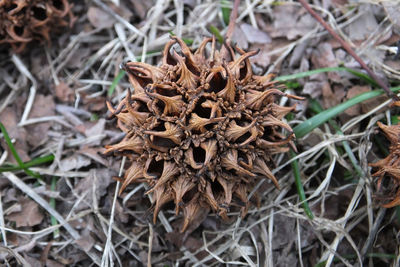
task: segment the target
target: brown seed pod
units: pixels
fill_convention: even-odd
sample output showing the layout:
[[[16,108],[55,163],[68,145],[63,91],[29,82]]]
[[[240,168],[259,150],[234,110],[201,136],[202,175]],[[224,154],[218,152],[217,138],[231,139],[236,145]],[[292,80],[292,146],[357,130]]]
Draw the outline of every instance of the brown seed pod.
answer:
[[[390,142],[389,155],[385,158],[375,163],[370,163],[369,166],[379,169],[371,175],[378,178],[376,184],[378,194],[376,198],[383,201],[382,207],[389,208],[400,205],[400,125],[387,126],[379,122],[377,124],[383,132],[386,137]]]
[[[264,77],[253,75],[249,57],[256,55],[255,51],[245,52],[239,48],[225,44],[229,54],[223,58],[216,48],[215,39],[209,38],[205,39],[193,54],[189,48],[181,39],[171,36],[172,40],[165,46],[161,67],[157,67],[137,62],[128,62],[123,66],[134,89],[133,95],[129,89],[127,95],[115,109],[108,102],[108,109],[118,118],[118,127],[127,134],[120,143],[106,147],[106,152],[126,155],[131,163],[122,180],[121,192],[130,184],[136,182],[145,182],[151,187],[147,193],[152,193],[155,200],[154,213],[154,222],[162,206],[172,200],[175,204],[176,215],[183,209],[184,223],[181,231],[185,231],[201,209],[211,209],[224,219],[228,220],[227,212],[230,207],[240,207],[242,216],[246,215],[249,205],[248,195],[260,178],[270,179],[279,189],[278,181],[271,171],[273,154],[285,152],[294,135],[292,129],[281,119],[295,107],[281,107],[274,102],[276,97],[285,96],[296,99],[301,99],[278,90],[270,75]],[[211,45],[211,51],[207,51],[206,46]]]
[[[4,43],[9,44],[16,53],[22,52],[26,47],[28,43],[34,40],[42,42],[45,41],[48,43],[50,42],[50,32],[57,28],[69,26],[71,27],[74,20],[71,10],[71,6],[67,0],[51,0],[47,1],[43,0],[0,0],[0,44]]]

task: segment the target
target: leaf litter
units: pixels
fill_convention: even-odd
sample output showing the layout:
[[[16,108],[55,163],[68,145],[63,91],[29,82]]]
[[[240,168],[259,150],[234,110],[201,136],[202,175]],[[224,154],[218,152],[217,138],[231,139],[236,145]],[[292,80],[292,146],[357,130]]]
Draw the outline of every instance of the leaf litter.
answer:
[[[55,208],[80,236],[75,241],[62,226],[50,225],[50,214],[9,181],[0,183],[2,214],[6,236],[1,240],[11,251],[1,253],[3,259],[12,264],[18,261],[18,255],[33,266],[44,263],[50,266],[80,266],[93,263],[99,264],[134,265],[147,261],[150,254],[153,266],[181,264],[192,265],[216,265],[225,263],[285,266],[294,265],[313,266],[321,261],[351,265],[358,263],[357,256],[347,260],[341,256],[359,254],[367,238],[372,238],[375,244],[366,251],[396,256],[398,222],[395,210],[387,210],[378,233],[372,231],[379,209],[372,197],[372,178],[368,172],[366,158],[384,158],[383,152],[371,147],[371,141],[381,137],[373,134],[376,120],[395,114],[372,110],[385,101],[385,97],[360,104],[344,112],[337,122],[344,126],[354,123],[343,134],[366,173],[365,177],[350,176],[348,170],[335,162],[342,143],[331,139],[336,130],[326,126],[316,129],[310,136],[297,140],[303,183],[308,197],[317,189],[322,193],[308,200],[317,218],[311,221],[307,219],[293,192],[293,179],[289,168],[279,170],[281,192],[261,184],[260,207],[251,209],[248,216],[230,225],[224,224],[215,216],[209,216],[184,235],[177,234],[181,218],[167,209],[160,214],[160,223],[149,227],[152,199],[145,195],[146,188],[138,185],[114,200],[116,182],[111,179],[119,174],[121,158],[112,162],[101,154],[103,145],[115,143],[123,137],[117,135],[106,116],[105,99],[117,103],[125,94],[125,89],[129,87],[126,77],[122,78],[113,95],[107,99],[107,90],[118,73],[119,65],[127,56],[126,47],[136,58],[148,53],[144,61],[155,64],[160,58],[147,52],[159,51],[168,40],[170,32],[193,41],[195,48],[205,36],[209,36],[208,26],[213,25],[224,33],[224,26],[219,12],[220,4],[214,1],[171,1],[162,6],[159,1],[121,0],[106,3],[107,9],[93,2],[74,1],[73,11],[78,18],[73,29],[64,33],[48,48],[39,47],[20,57],[38,82],[37,92],[25,126],[18,126],[29,97],[30,81],[16,69],[6,51],[1,53],[0,119],[9,133],[20,157],[25,161],[50,153],[57,155],[51,169],[46,165],[36,169],[44,179],[40,183],[21,172],[14,173],[47,200],[55,198]],[[326,67],[348,66],[361,71],[360,67],[312,18],[298,3],[283,1],[275,5],[254,1],[242,2],[232,41],[245,50],[260,50],[259,54],[251,59],[258,74],[273,72],[284,75]],[[394,57],[400,34],[398,16],[399,4],[394,1],[356,1],[326,0],[313,6],[334,29],[344,37],[367,63],[390,82],[396,83],[400,76],[399,61]],[[372,86],[347,73],[330,72],[299,79],[295,93],[317,100],[325,109],[337,105],[357,94],[371,90]],[[307,119],[310,102],[305,100],[291,125]],[[377,257],[369,258],[363,253],[363,264],[390,264],[393,260]],[[0,137],[0,158],[6,154],[5,162],[16,164],[8,148]],[[287,161],[286,155],[275,158],[277,167]],[[50,190],[52,177],[56,177],[55,191]],[[54,229],[61,230],[61,236],[53,238]],[[350,162],[346,154],[339,154],[346,162]],[[117,23],[122,26],[122,34],[117,32]]]

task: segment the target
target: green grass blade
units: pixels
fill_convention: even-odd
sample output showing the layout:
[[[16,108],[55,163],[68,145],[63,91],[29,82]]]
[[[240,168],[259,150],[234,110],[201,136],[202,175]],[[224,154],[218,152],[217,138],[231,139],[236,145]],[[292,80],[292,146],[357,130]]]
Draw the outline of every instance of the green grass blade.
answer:
[[[224,40],[224,39],[220,32],[215,26],[211,25],[210,27],[209,25],[209,29],[212,34],[216,36],[214,37],[216,37],[218,42],[222,44],[223,44]]]
[[[50,154],[52,155],[47,155],[42,157],[36,158],[30,161],[26,162],[24,162],[24,167],[27,168],[33,167],[39,165],[52,162],[54,159],[54,155]],[[9,164],[11,165],[8,165],[0,167],[0,172],[13,171],[23,170],[24,169],[19,166],[15,166],[17,165]]]
[[[297,138],[301,138],[310,132],[317,127],[334,117],[341,113],[345,110],[361,102],[365,101],[383,94],[385,92],[382,90],[375,90],[369,92],[363,93],[352,98],[345,102],[334,107],[328,109],[316,115],[293,128],[293,130]],[[394,87],[396,88],[391,88],[392,92],[396,92],[400,90],[400,87]]]
[[[307,202],[303,186],[301,180],[300,170],[299,167],[298,162],[299,161],[295,160],[291,162],[291,164],[295,179],[295,183],[298,195],[302,206],[307,216],[312,220],[314,216]],[[294,158],[296,155],[294,151],[290,150],[290,158]]]
[[[124,76],[126,72],[124,70],[120,70],[118,74],[114,79],[109,89],[107,94],[109,98],[110,97],[111,97],[113,93],[114,92],[116,87],[119,83],[120,81]]]
[[[345,151],[348,155],[351,162],[359,177],[363,176],[361,167],[360,167],[356,158],[350,147],[349,143],[346,141],[342,141],[342,144],[345,150]],[[313,112],[318,113],[324,112],[323,111],[323,109],[319,102],[311,98],[310,103],[310,108]],[[328,120],[329,124],[336,130],[337,134],[342,135],[343,135],[343,131],[342,133],[339,126],[334,120]]]
[[[0,129],[3,134],[3,135],[8,147],[9,147],[12,154],[15,159],[20,167],[24,170],[27,175],[34,177],[38,179],[41,179],[40,175],[37,174],[31,171],[26,167],[24,163],[19,156],[10,138],[6,129],[2,123],[0,121]]]
[[[223,21],[226,26],[229,24],[230,18],[230,14],[232,9],[231,6],[231,2],[227,0],[221,0],[221,9]]]

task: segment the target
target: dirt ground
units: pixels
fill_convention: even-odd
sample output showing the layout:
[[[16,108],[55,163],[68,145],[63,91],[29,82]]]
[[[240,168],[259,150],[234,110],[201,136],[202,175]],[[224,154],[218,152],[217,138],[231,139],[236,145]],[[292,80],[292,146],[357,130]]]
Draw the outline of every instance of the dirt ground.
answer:
[[[225,35],[233,1],[177,0],[135,0],[85,1],[72,0],[73,25],[51,33],[51,44],[34,41],[21,53],[16,53],[6,44],[0,44],[0,119],[13,143],[11,148],[4,133],[0,135],[0,261],[2,266],[178,266],[397,266],[400,260],[399,244],[400,208],[384,208],[380,206],[384,197],[378,193],[370,164],[385,157],[388,152],[388,142],[375,125],[378,120],[388,125],[397,119],[398,107],[389,108],[390,99],[383,94],[346,109],[326,123],[295,141],[300,176],[312,217],[305,211],[297,191],[294,172],[289,154],[274,155],[275,168],[273,172],[279,180],[280,191],[264,179],[256,186],[260,202],[250,207],[248,214],[242,219],[237,212],[230,212],[231,223],[224,222],[214,213],[207,213],[185,232],[181,234],[182,214],[175,215],[173,204],[164,206],[155,225],[152,221],[153,197],[145,194],[147,184],[131,184],[121,195],[117,195],[120,184],[113,178],[122,174],[124,163],[121,157],[103,155],[106,145],[118,143],[124,136],[106,108],[106,99],[116,106],[131,86],[120,66],[125,60],[140,61],[159,66],[163,48],[172,34],[182,38],[195,50],[205,37]],[[297,1],[242,0],[231,41],[246,51],[259,50],[259,54],[249,59],[257,76],[275,73],[286,87],[285,92],[304,97],[303,102],[282,98],[279,104],[289,106],[296,103],[296,112],[284,119],[293,128],[314,116],[318,105],[324,110],[337,106],[362,93],[378,89],[358,63],[342,47]],[[400,60],[398,54],[400,35],[400,2],[393,0],[308,0],[311,6],[356,52],[378,77],[392,88],[400,85]],[[306,73],[295,79],[282,79],[294,73]],[[363,78],[343,69],[350,68],[364,74]],[[333,68],[333,71],[312,73],[323,68]]]

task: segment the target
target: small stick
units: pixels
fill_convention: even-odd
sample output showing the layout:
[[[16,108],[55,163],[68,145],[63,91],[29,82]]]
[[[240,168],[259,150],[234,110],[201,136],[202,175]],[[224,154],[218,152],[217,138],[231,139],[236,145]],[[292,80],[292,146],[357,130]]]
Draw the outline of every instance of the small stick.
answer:
[[[240,0],[235,0],[233,8],[231,13],[230,16],[228,28],[225,37],[225,39],[228,44],[232,41],[231,40],[234,30],[238,13],[239,3],[240,5]]]
[[[231,43],[231,39],[234,31],[235,26],[238,13],[239,3],[240,5],[240,0],[235,0],[234,5],[232,11],[230,15],[229,25],[228,26],[227,31],[225,35],[225,39],[224,43],[226,44],[230,44]],[[227,45],[223,45],[221,49],[221,54],[222,58],[227,58],[229,54],[229,52],[226,46]]]
[[[365,63],[352,49],[349,44],[344,41],[322,18],[315,12],[305,0],[299,0],[299,1],[308,12],[327,30],[342,46],[362,67],[378,84],[385,91],[387,95],[393,99],[393,101],[400,101],[400,100],[389,88],[383,81],[376,76],[376,75]]]

